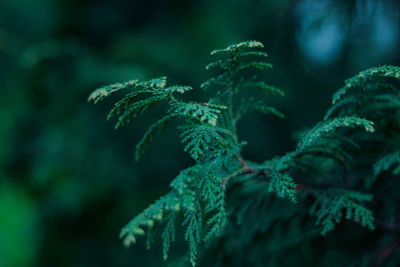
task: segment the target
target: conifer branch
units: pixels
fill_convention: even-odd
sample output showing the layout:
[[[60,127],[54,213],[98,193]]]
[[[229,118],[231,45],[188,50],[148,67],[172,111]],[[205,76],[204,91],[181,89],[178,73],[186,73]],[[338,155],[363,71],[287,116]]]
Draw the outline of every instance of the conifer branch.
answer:
[[[295,229],[302,229],[299,225],[313,217],[316,225],[309,235],[299,234],[284,246],[300,245],[303,238],[314,238],[317,230],[323,235],[334,230],[337,224],[347,219],[371,230],[376,228],[396,238],[395,242],[380,249],[375,258],[377,263],[383,262],[393,254],[399,243],[400,226],[382,222],[376,218],[385,218],[377,208],[376,202],[388,204],[385,190],[392,185],[386,183],[398,178],[400,171],[400,143],[397,137],[400,127],[398,112],[400,105],[400,95],[396,82],[400,81],[400,67],[386,66],[366,70],[347,80],[344,86],[333,95],[332,104],[321,121],[309,130],[302,133],[294,150],[261,163],[250,162],[242,157],[242,146],[246,143],[241,140],[237,130],[237,122],[250,112],[258,112],[265,115],[285,116],[278,109],[265,105],[265,99],[238,95],[258,90],[268,96],[284,96],[283,91],[249,74],[271,68],[271,64],[264,61],[267,56],[262,50],[263,44],[257,41],[246,41],[210,52],[216,59],[206,66],[206,70],[215,71],[215,75],[201,85],[202,89],[213,89],[214,96],[206,102],[185,101],[179,97],[193,87],[175,85],[167,87],[166,77],[162,77],[145,81],[133,80],[101,87],[92,93],[88,100],[96,103],[117,92],[125,92],[124,96],[115,104],[108,117],[117,117],[116,128],[126,124],[136,117],[142,115],[152,108],[165,113],[160,119],[150,126],[136,147],[136,159],[140,157],[153,139],[158,135],[174,120],[180,120],[181,140],[185,145],[184,149],[193,159],[194,165],[181,171],[170,184],[170,191],[129,222],[120,232],[126,246],[134,244],[139,237],[147,233],[149,247],[153,239],[155,225],[165,225],[162,232],[163,258],[167,259],[170,247],[175,238],[175,226],[177,215],[183,216],[184,238],[188,246],[188,258],[193,267],[200,256],[199,250],[218,240],[227,240],[231,244],[249,244],[261,234],[274,232],[280,224],[285,231],[291,229],[284,221],[296,224]],[[281,205],[274,210],[285,210],[286,214],[275,213],[273,219],[267,211],[274,205]],[[248,222],[246,217],[251,211],[261,217]],[[234,199],[230,199],[230,189],[235,192]],[[250,229],[239,229],[244,223]],[[290,200],[285,202],[276,199]]]

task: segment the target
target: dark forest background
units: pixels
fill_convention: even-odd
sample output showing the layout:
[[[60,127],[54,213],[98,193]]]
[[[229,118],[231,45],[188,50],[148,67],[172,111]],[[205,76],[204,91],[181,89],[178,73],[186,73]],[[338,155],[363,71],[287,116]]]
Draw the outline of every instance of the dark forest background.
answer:
[[[146,251],[143,240],[132,248],[126,249],[118,237],[120,229],[135,215],[168,190],[168,184],[179,171],[193,163],[179,142],[174,127],[170,127],[163,138],[158,138],[139,162],[134,162],[134,146],[145,130],[157,116],[156,111],[117,131],[113,130],[113,123],[104,119],[117,97],[97,105],[87,103],[88,94],[97,87],[114,82],[168,76],[170,84],[190,85],[196,89],[192,96],[198,99],[206,98],[207,93],[198,88],[210,75],[203,67],[210,61],[209,51],[243,40],[259,40],[264,43],[274,69],[265,74],[269,83],[285,90],[287,94],[284,98],[271,98],[272,102],[287,115],[284,120],[253,115],[240,123],[242,139],[251,141],[245,148],[245,157],[258,162],[294,148],[293,133],[318,122],[330,104],[332,93],[342,86],[345,79],[368,67],[388,64],[399,65],[400,2],[396,1],[323,1],[199,0],[195,1],[169,0],[128,1],[124,0],[59,0],[1,0],[0,5],[0,266],[159,266],[163,263],[160,247]],[[172,249],[171,259],[185,252],[185,244],[179,239]]]

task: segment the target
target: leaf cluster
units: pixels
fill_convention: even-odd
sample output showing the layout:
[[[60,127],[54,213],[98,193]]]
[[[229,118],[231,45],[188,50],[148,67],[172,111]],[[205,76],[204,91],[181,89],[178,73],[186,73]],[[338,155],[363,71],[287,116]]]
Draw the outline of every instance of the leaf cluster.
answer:
[[[182,171],[170,184],[171,191],[162,197],[129,222],[120,232],[126,246],[136,242],[138,237],[148,232],[148,245],[152,239],[152,234],[157,227],[162,226],[163,256],[166,260],[171,244],[175,239],[175,226],[180,217],[185,230],[184,237],[189,248],[188,258],[192,265],[205,260],[200,253],[209,253],[214,244],[225,243],[233,246],[219,246],[217,250],[219,259],[228,253],[234,258],[240,259],[234,264],[255,264],[250,256],[246,258],[239,254],[232,256],[232,252],[257,243],[260,248],[252,248],[255,254],[268,255],[268,263],[277,264],[277,250],[289,250],[316,237],[317,231],[325,236],[346,219],[371,230],[375,229],[376,218],[386,219],[394,208],[390,197],[382,191],[387,187],[375,183],[384,175],[394,179],[400,172],[400,144],[397,133],[400,128],[400,121],[397,112],[400,106],[399,92],[397,88],[400,75],[400,67],[386,66],[366,70],[346,81],[344,86],[333,95],[332,103],[323,120],[302,134],[294,150],[260,163],[243,160],[242,147],[245,143],[237,134],[237,122],[251,112],[258,112],[265,115],[271,114],[283,118],[283,113],[273,107],[266,105],[264,97],[241,97],[243,93],[252,94],[255,89],[264,96],[283,96],[284,92],[259,78],[253,73],[272,68],[271,64],[264,61],[268,54],[262,51],[263,43],[256,41],[246,41],[210,52],[216,59],[205,68],[214,72],[214,76],[202,84],[200,88],[213,90],[214,96],[207,102],[185,102],[178,97],[193,88],[187,86],[167,86],[165,77],[142,81],[134,80],[102,87],[91,94],[89,99],[96,103],[117,91],[125,91],[123,98],[117,102],[107,118],[117,117],[116,129],[150,109],[164,104],[168,106],[163,116],[149,128],[136,147],[136,159],[140,157],[156,135],[161,134],[171,121],[179,119],[182,123],[178,128],[181,132],[180,139],[185,145],[184,149],[194,160],[194,165]],[[280,233],[289,227],[291,237],[279,246],[268,242],[268,233]],[[392,208],[382,211],[374,209],[377,203]],[[310,216],[316,219],[309,225]]]

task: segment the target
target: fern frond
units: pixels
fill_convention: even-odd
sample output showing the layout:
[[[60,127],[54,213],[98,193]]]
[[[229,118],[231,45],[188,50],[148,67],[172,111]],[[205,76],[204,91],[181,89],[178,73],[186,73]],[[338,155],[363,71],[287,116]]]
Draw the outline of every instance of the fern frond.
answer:
[[[348,164],[346,164],[352,157],[344,150],[339,147],[334,147],[327,145],[323,144],[319,144],[317,145],[313,145],[309,146],[305,149],[304,149],[295,156],[298,158],[300,158],[304,156],[311,155],[315,157],[323,157],[332,159],[336,161],[345,167],[348,168]]]
[[[262,81],[256,82],[252,82],[254,81],[250,82],[244,83],[242,87],[245,88],[257,88],[259,89],[266,94],[273,93],[271,94],[276,94],[282,96],[286,95],[285,94],[282,90],[276,87],[269,85]]]
[[[227,87],[229,83],[229,81],[227,73],[223,73],[215,77],[211,78],[204,82],[200,85],[200,88],[205,89],[210,88],[208,87],[216,86]]]
[[[240,105],[237,110],[235,116],[235,120],[239,120],[241,118],[247,113],[252,111],[256,111],[262,114],[267,115],[271,114],[276,116],[280,118],[284,118],[284,114],[273,107],[265,106],[262,100],[256,100],[253,98],[244,98],[240,103]]]
[[[231,45],[224,49],[220,49],[214,50],[211,52],[211,55],[214,55],[224,53],[230,53],[233,51],[240,50],[238,49],[253,48],[262,48],[264,47],[262,43],[258,41],[245,41],[237,44]]]
[[[132,220],[121,230],[120,237],[124,237],[124,242],[125,246],[129,246],[136,243],[137,236],[144,235],[145,231],[142,229],[145,227],[151,229],[156,221],[161,221],[163,218],[165,208],[175,207],[178,202],[175,194],[171,192],[158,200],[137,216]]]
[[[219,61],[212,62],[205,66],[206,70],[209,70],[215,68],[220,68],[224,70],[228,70],[229,68],[230,62],[229,62],[225,60],[217,60]]]
[[[341,97],[346,94],[348,90],[354,87],[363,87],[370,79],[377,78],[391,78],[400,79],[400,67],[394,66],[382,66],[380,67],[372,68],[361,72],[357,75],[345,81],[345,86],[340,89],[333,95],[332,100],[332,104],[334,104],[341,100]]]
[[[351,105],[357,105],[359,101],[359,99],[358,98],[354,96],[349,96],[351,97],[347,97],[340,100],[342,101],[337,102],[334,104],[328,109],[324,118],[324,120],[327,120],[332,117],[332,115],[336,112],[341,109],[346,108]]]
[[[218,141],[221,135],[227,135],[231,133],[226,129],[213,126],[199,125],[195,125],[191,126],[187,126],[183,128],[184,130],[181,135],[183,143],[186,143],[184,150],[188,152],[196,161],[203,155],[205,151],[209,150],[209,149],[219,145]]]
[[[187,209],[184,215],[184,220],[183,225],[186,226],[185,238],[189,246],[189,259],[192,265],[195,266],[196,262],[198,247],[201,240],[201,234],[202,216],[200,204],[198,200],[195,198],[190,208]]]
[[[374,112],[378,111],[379,112],[383,112],[387,110],[398,110],[400,107],[400,99],[398,95],[389,94],[385,94],[383,95],[379,95],[372,97],[372,101],[370,101],[370,103],[365,104],[361,109],[360,107],[360,112],[366,112],[366,111],[370,112]]]
[[[294,183],[293,178],[285,174],[281,174],[281,173],[274,171],[270,171],[271,178],[268,189],[269,192],[274,192],[278,197],[283,198],[288,198],[291,202],[296,203],[297,203],[296,194],[296,189],[297,185]]]
[[[238,57],[256,56],[263,57],[268,57],[268,54],[264,52],[258,51],[241,51],[238,53]]]
[[[361,148],[359,144],[352,139],[352,138],[340,135],[339,135],[331,134],[333,135],[328,135],[324,137],[327,141],[331,143],[331,141],[338,141],[342,143],[346,144],[346,146],[349,146],[353,148],[354,149],[359,149]],[[342,146],[338,146],[339,148]]]
[[[226,107],[221,105],[202,103],[197,103],[191,102],[187,103],[183,102],[174,102],[171,108],[168,112],[171,114],[178,114],[183,117],[188,117],[193,118],[201,122],[205,122],[213,126],[215,126],[217,122],[218,116],[222,110],[226,109]]]
[[[179,195],[183,195],[188,188],[191,183],[198,172],[199,172],[200,166],[196,165],[193,166],[181,171],[177,177],[171,182],[170,187],[174,189],[177,193]]]
[[[138,83],[140,81],[136,80],[132,80],[124,83],[117,83],[102,87],[94,91],[89,95],[88,99],[89,103],[90,101],[94,101],[95,104],[102,100],[106,97],[110,96],[112,93],[129,88],[135,87]]]
[[[159,78],[154,78],[147,81],[140,82],[138,85],[144,88],[155,90],[157,89],[161,89],[165,87],[166,86],[167,78],[165,77],[157,77]]]
[[[253,68],[261,70],[272,68],[272,64],[263,62],[249,62],[251,63],[243,64],[237,67],[236,71],[240,71],[248,69]]]
[[[175,213],[171,213],[169,216],[169,218],[167,220],[166,225],[162,233],[163,247],[163,259],[167,261],[169,249],[170,248],[170,244],[175,241],[175,228],[174,224],[175,220]]]
[[[136,242],[138,237],[147,233],[148,248],[153,240],[155,225],[165,225],[162,232],[163,258],[167,259],[170,247],[175,237],[175,220],[178,214],[183,215],[184,238],[188,245],[189,260],[194,267],[199,256],[198,249],[209,249],[216,238],[220,241],[216,246],[223,252],[231,253],[255,244],[255,255],[262,253],[285,254],[276,253],[277,249],[292,249],[303,244],[305,239],[314,237],[316,230],[325,235],[344,219],[350,220],[370,229],[374,229],[374,216],[364,203],[372,202],[372,196],[355,190],[367,190],[378,192],[373,207],[384,208],[386,199],[381,194],[397,192],[388,188],[391,184],[384,179],[375,187],[367,186],[365,180],[374,179],[385,171],[391,171],[392,175],[384,175],[390,179],[400,173],[400,152],[397,131],[400,127],[398,110],[400,106],[400,92],[397,87],[400,76],[400,68],[387,66],[367,70],[346,81],[345,86],[334,94],[333,102],[324,119],[302,135],[296,149],[278,157],[267,160],[260,164],[243,159],[242,148],[246,142],[241,140],[237,133],[237,121],[251,111],[283,117],[282,112],[265,104],[263,99],[241,97],[245,90],[253,88],[267,94],[285,95],[283,91],[251,76],[250,70],[272,68],[270,63],[260,62],[268,55],[262,51],[252,50],[264,47],[259,41],[247,41],[213,51],[218,58],[205,67],[217,72],[215,76],[202,84],[202,88],[212,87],[216,93],[206,102],[186,102],[178,98],[192,87],[175,85],[167,87],[165,77],[144,81],[135,80],[100,88],[89,96],[89,100],[97,102],[117,91],[127,89],[126,93],[110,112],[109,117],[118,116],[117,128],[162,102],[168,107],[165,115],[150,127],[136,146],[136,159],[140,157],[151,141],[174,119],[183,119],[184,124],[177,127],[182,130],[181,139],[185,149],[195,161],[195,165],[183,170],[170,183],[170,192],[151,205],[128,223],[120,232],[126,246]],[[318,228],[311,229],[308,212],[315,216]],[[256,263],[247,259],[236,264],[242,266],[252,266]],[[387,211],[378,211],[376,217],[387,217]],[[272,239],[279,239],[280,246],[273,245]],[[276,258],[264,264],[280,263]],[[373,173],[367,173],[374,162]],[[301,200],[306,200],[296,205],[291,205]],[[231,218],[237,222],[230,225]],[[392,204],[390,213],[396,208]]]
[[[372,121],[354,116],[349,116],[345,117],[337,118],[330,120],[324,121],[318,124],[303,137],[298,146],[299,150],[302,150],[309,146],[323,136],[339,128],[351,128],[362,127],[365,131],[370,132],[374,132],[374,126],[373,128],[374,123]]]
[[[178,115],[176,114],[170,114],[172,115],[167,115],[152,125],[150,127],[136,146],[136,152],[135,157],[137,161],[149,145],[156,135],[162,133],[170,121],[178,117]]]
[[[221,190],[221,185],[219,182],[219,178],[214,175],[209,175],[204,178],[203,179],[201,186],[201,195],[202,199],[205,203],[205,208],[206,212],[209,212],[213,210],[217,205],[217,196],[218,194]]]
[[[134,118],[144,113],[153,106],[161,101],[165,99],[165,97],[163,96],[154,96],[133,103],[128,106],[125,111],[123,111],[122,115],[120,115],[117,122],[115,126],[115,130],[122,126],[130,122],[132,118]],[[112,109],[108,116],[108,119],[112,118],[114,115],[119,113],[120,111],[119,106],[113,109]]]
[[[374,218],[371,211],[360,204],[360,202],[372,200],[372,195],[359,193],[359,192],[343,190],[332,190],[322,194],[317,194],[317,198],[310,210],[310,214],[317,216],[316,224],[322,226],[321,234],[325,235],[334,229],[336,224],[340,223],[343,216],[343,211],[346,211],[345,218],[360,224],[368,229],[373,230],[374,228]]]
[[[193,89],[192,87],[188,86],[183,86],[175,85],[164,89],[166,91],[170,94],[175,93],[173,92],[177,92],[182,94]]]
[[[285,117],[283,113],[279,111],[275,108],[273,107],[265,106],[262,104],[258,104],[252,107],[256,111],[260,112],[262,114],[267,115],[272,114],[278,117],[283,119]]]
[[[388,170],[394,166],[393,174],[396,175],[400,173],[400,151],[397,151],[386,155],[380,159],[373,165],[374,175],[377,176],[384,171]]]
[[[228,215],[226,210],[225,195],[225,191],[221,190],[218,195],[217,201],[215,209],[215,213],[207,222],[208,226],[210,227],[204,238],[205,241],[208,241],[220,235],[227,224],[228,222]]]

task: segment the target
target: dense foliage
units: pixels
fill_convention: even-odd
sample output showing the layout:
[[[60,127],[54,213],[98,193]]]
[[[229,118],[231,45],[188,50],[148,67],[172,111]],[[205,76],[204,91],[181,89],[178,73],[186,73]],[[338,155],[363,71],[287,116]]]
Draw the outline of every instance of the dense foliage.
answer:
[[[194,159],[194,165],[181,171],[170,184],[171,190],[133,219],[122,229],[121,236],[127,246],[135,242],[138,237],[147,233],[147,247],[151,245],[156,231],[161,232],[164,259],[167,259],[171,244],[175,239],[175,224],[180,221],[185,229],[183,234],[189,249],[188,258],[192,265],[200,264],[208,267],[210,263],[233,266],[292,266],[296,263],[311,263],[330,266],[317,252],[332,246],[331,241],[324,242],[325,236],[338,227],[354,227],[348,221],[366,227],[353,237],[361,243],[368,235],[373,242],[368,246],[358,248],[351,257],[351,264],[365,266],[384,263],[394,266],[400,261],[400,254],[396,250],[400,228],[396,224],[399,214],[397,190],[399,186],[397,175],[400,171],[400,154],[397,135],[400,128],[398,83],[400,79],[400,67],[384,66],[366,70],[346,81],[344,86],[334,94],[331,107],[323,119],[312,128],[299,133],[296,150],[260,163],[252,162],[243,158],[242,149],[247,143],[238,136],[237,122],[253,112],[284,118],[281,112],[265,103],[271,94],[283,96],[283,91],[266,83],[257,77],[257,72],[273,67],[264,60],[268,55],[261,50],[263,43],[256,41],[245,41],[210,53],[216,60],[205,67],[216,74],[200,86],[214,94],[207,102],[186,101],[179,96],[193,89],[188,86],[168,86],[165,77],[142,81],[137,80],[105,86],[93,92],[88,99],[96,103],[108,96],[119,91],[126,91],[125,96],[115,104],[107,118],[117,117],[116,129],[154,107],[161,108],[165,105],[166,114],[149,128],[136,147],[136,160],[140,157],[155,136],[161,134],[172,120],[183,121],[179,128],[184,149]],[[337,229],[337,239],[346,240],[348,235]]]
[[[272,114],[267,116],[254,110],[237,121],[237,136],[248,143],[240,147],[240,154],[248,166],[294,150],[302,135],[324,117],[331,104],[331,96],[343,83],[345,79],[373,66],[400,65],[400,2],[396,0],[333,1],[328,0],[272,1],[244,0],[115,0],[80,1],[76,0],[0,0],[0,266],[24,267],[43,266],[113,266],[118,267],[175,265],[183,255],[183,264],[190,265],[182,213],[176,213],[174,221],[175,240],[162,233],[169,217],[164,215],[162,222],[154,220],[154,241],[150,250],[146,250],[146,237],[137,236],[135,245],[127,249],[119,237],[120,228],[158,199],[171,191],[170,183],[180,172],[196,164],[190,155],[192,148],[184,149],[191,139],[191,131],[183,144],[179,135],[189,128],[184,117],[170,119],[164,130],[156,124],[152,141],[136,163],[135,147],[151,125],[164,117],[172,106],[163,100],[118,130],[113,127],[119,116],[115,112],[110,122],[103,121],[108,111],[133,88],[111,94],[102,104],[87,105],[88,93],[104,85],[135,79],[145,81],[153,77],[168,76],[168,85],[189,85],[194,88],[184,93],[174,92],[173,97],[182,102],[208,103],[218,88],[200,89],[201,83],[221,73],[214,68],[204,72],[204,66],[224,55],[209,55],[212,49],[226,47],[242,40],[257,39],[263,43],[268,54],[268,61],[275,66],[265,71],[250,69],[241,72],[247,77],[257,74],[257,80],[283,88],[286,96],[275,93],[265,96],[256,88],[243,89],[235,97],[235,106],[239,107],[242,98],[259,100],[285,114],[285,120]],[[399,217],[383,218],[378,213],[392,214],[374,199],[360,203],[373,212],[373,216],[388,226],[391,232],[385,230],[375,221],[373,231],[349,221],[335,225],[335,229],[323,236],[314,216],[292,216],[291,212],[306,204],[303,212],[310,211],[312,195],[304,200],[296,189],[296,204],[272,194],[273,199],[263,206],[257,204],[236,221],[231,216],[240,205],[262,192],[248,186],[249,192],[235,190],[236,178],[227,183],[225,201],[229,219],[221,235],[198,245],[196,265],[213,266],[215,262],[250,266],[257,262],[264,266],[275,260],[278,265],[311,266],[347,266],[370,252],[377,266],[398,253],[399,247],[395,234]],[[396,152],[389,153],[377,170],[384,171],[374,182],[380,186],[397,167]],[[298,184],[312,185],[314,181],[306,182],[308,172],[292,169],[285,173]],[[163,244],[170,240],[167,262],[162,257]],[[309,229],[315,230],[308,240],[302,237],[298,243],[292,243]],[[391,181],[383,192],[395,190],[398,185]],[[210,229],[206,222],[211,214],[204,216],[203,230]],[[133,99],[139,101],[155,95],[145,94]],[[369,171],[372,165],[365,164],[365,176],[370,178]],[[374,134],[379,133],[378,122],[374,120]],[[366,133],[361,127],[354,130],[362,134]],[[257,62],[265,57],[252,57]],[[140,227],[147,233],[148,226]],[[336,108],[330,118],[336,117]],[[217,133],[226,139],[229,135]]]

